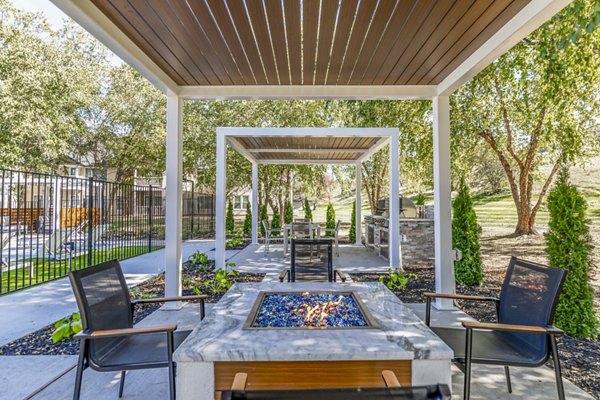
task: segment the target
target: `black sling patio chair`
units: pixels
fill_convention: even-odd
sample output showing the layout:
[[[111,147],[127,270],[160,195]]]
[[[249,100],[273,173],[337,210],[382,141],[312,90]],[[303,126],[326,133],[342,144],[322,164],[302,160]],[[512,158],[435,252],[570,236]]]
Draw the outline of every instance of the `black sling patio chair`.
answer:
[[[333,269],[332,253],[333,239],[315,239],[293,238],[291,242],[291,268],[281,272],[279,279],[282,283],[287,276],[287,282],[306,281],[321,281],[336,282],[338,277],[343,283],[347,279],[343,272]]]
[[[204,305],[205,295],[164,298],[156,298],[136,300],[131,301],[129,291],[118,260],[113,260],[92,267],[68,273],[80,313],[83,330],[75,336],[80,342],[80,351],[73,398],[77,400],[80,396],[83,372],[88,367],[98,371],[121,371],[119,397],[122,397],[126,372],[128,370],[156,368],[169,368],[170,399],[175,400],[175,364],[172,357],[173,352],[192,331],[176,331],[177,325],[158,326],[139,328],[133,328],[133,313],[136,305],[163,302],[200,300],[200,318],[204,318],[205,310]]]
[[[499,298],[446,294],[426,293],[426,324],[430,326],[431,302],[433,298],[446,298],[473,301],[486,301],[496,303],[497,323],[462,322],[463,328],[430,327],[434,332],[454,350],[454,362],[464,373],[464,399],[470,399],[471,363],[498,365],[504,365],[508,391],[512,393],[509,366],[536,367],[544,365],[552,355],[559,400],[565,400],[556,337],[564,333],[552,325],[555,310],[567,271],[563,269],[549,267],[512,257],[508,267]]]

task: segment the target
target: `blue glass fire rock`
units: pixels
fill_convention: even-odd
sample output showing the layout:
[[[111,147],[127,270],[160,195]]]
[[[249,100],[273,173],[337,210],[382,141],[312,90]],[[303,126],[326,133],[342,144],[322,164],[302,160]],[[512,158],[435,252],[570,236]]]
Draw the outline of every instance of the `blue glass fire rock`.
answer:
[[[312,327],[319,328],[325,328],[330,327],[335,328],[364,327],[369,325],[354,297],[349,293],[334,292],[330,293],[305,293],[266,294],[253,322],[252,327],[257,328],[308,328]]]

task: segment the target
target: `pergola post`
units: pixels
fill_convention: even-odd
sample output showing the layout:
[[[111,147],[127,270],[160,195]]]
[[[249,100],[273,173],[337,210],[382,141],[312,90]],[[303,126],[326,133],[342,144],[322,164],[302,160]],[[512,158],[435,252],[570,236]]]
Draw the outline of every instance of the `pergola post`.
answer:
[[[165,229],[165,297],[172,297],[181,296],[181,284],[182,262],[181,246],[182,226],[182,170],[183,166],[182,159],[183,125],[183,99],[177,95],[169,92],[167,96],[167,122],[166,129],[167,133],[166,148],[166,186]]]
[[[451,203],[450,146],[449,96],[435,96],[433,100],[433,125],[434,167],[434,208],[435,264],[435,285],[436,293],[454,293],[455,287],[452,252]],[[437,299],[435,306],[439,309],[453,309],[453,303],[451,299]]]
[[[252,244],[257,245],[258,243],[258,220],[259,216],[258,203],[258,165],[256,162],[252,162],[252,202],[251,207],[252,211]]]
[[[396,131],[390,138],[389,149],[389,235],[389,266],[393,269],[401,269],[402,267],[400,252],[400,232],[399,225],[400,221],[399,196],[399,135]]]
[[[216,170],[217,170],[216,179],[216,197],[215,234],[216,243],[215,264],[215,268],[224,268],[226,259],[225,254],[226,235],[225,228],[226,189],[226,144],[225,135],[217,129]]]
[[[362,245],[362,214],[361,216],[362,208],[362,162],[356,162],[356,181],[355,185],[356,189],[355,206],[355,245]]]

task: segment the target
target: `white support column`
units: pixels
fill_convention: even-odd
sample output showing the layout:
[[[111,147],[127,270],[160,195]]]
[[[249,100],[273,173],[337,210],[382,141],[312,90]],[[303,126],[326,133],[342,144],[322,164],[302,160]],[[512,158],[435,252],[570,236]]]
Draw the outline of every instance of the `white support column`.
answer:
[[[393,269],[401,269],[402,267],[400,252],[400,238],[399,221],[400,217],[399,200],[399,131],[390,137],[389,150],[389,239],[389,266]]]
[[[256,162],[252,162],[252,224],[252,244],[258,245],[258,220],[259,216],[258,203],[258,165]]]
[[[182,256],[181,252],[182,218],[182,172],[183,112],[183,101],[181,97],[169,92],[167,96],[167,122],[166,129],[167,133],[166,148],[166,190],[165,225],[165,297],[171,297],[181,296]]]
[[[434,197],[435,261],[435,285],[436,293],[454,293],[455,287],[452,248],[451,205],[450,144],[449,96],[438,96],[433,98],[433,131],[434,161]],[[452,309],[453,303],[451,299],[438,299],[434,305],[439,309]]]
[[[215,223],[216,247],[215,260],[216,268],[224,268],[226,263],[225,250],[226,241],[225,222],[226,194],[226,144],[225,135],[217,129],[217,144],[216,165],[217,169],[216,180],[216,208]],[[253,212],[253,217],[257,213]]]
[[[355,210],[355,245],[362,245],[362,196],[362,163],[358,162],[356,165],[356,181],[355,185],[356,187]]]

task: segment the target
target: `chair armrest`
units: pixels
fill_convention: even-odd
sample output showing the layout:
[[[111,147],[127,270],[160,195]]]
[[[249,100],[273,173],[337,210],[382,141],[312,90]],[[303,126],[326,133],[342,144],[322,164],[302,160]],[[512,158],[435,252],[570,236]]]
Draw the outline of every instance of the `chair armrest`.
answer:
[[[172,332],[177,329],[177,325],[166,325],[164,326],[158,326],[139,328],[130,328],[106,330],[88,331],[83,331],[73,336],[78,339],[90,339],[105,338],[123,336],[128,336],[142,334],[160,333],[167,332]]]
[[[544,326],[521,325],[509,324],[487,323],[473,322],[463,321],[462,324],[464,328],[471,329],[483,329],[496,330],[518,332],[535,333],[542,334],[561,335],[565,333],[563,331],[553,326],[543,327]]]
[[[287,270],[283,270],[279,275],[279,281],[282,282],[285,280],[286,274],[287,276],[290,272],[290,271],[286,269]]]
[[[138,299],[130,302],[134,305],[140,304],[159,303],[164,302],[185,301],[204,300],[209,297],[206,295],[193,295],[189,296],[180,296],[174,297],[160,298]]]
[[[394,372],[390,370],[383,370],[382,373],[382,377],[387,388],[388,387],[401,387],[401,385],[398,380]]]
[[[246,389],[248,373],[239,372],[235,374],[233,382],[231,388],[231,390],[242,391]]]
[[[477,296],[469,295],[454,294],[436,293],[427,292],[422,295],[429,298],[441,298],[458,299],[462,300],[481,301],[491,301],[498,302],[499,299],[492,297]]]
[[[334,275],[337,274],[342,282],[346,282],[347,276],[341,271],[336,269],[335,271],[334,269]]]

